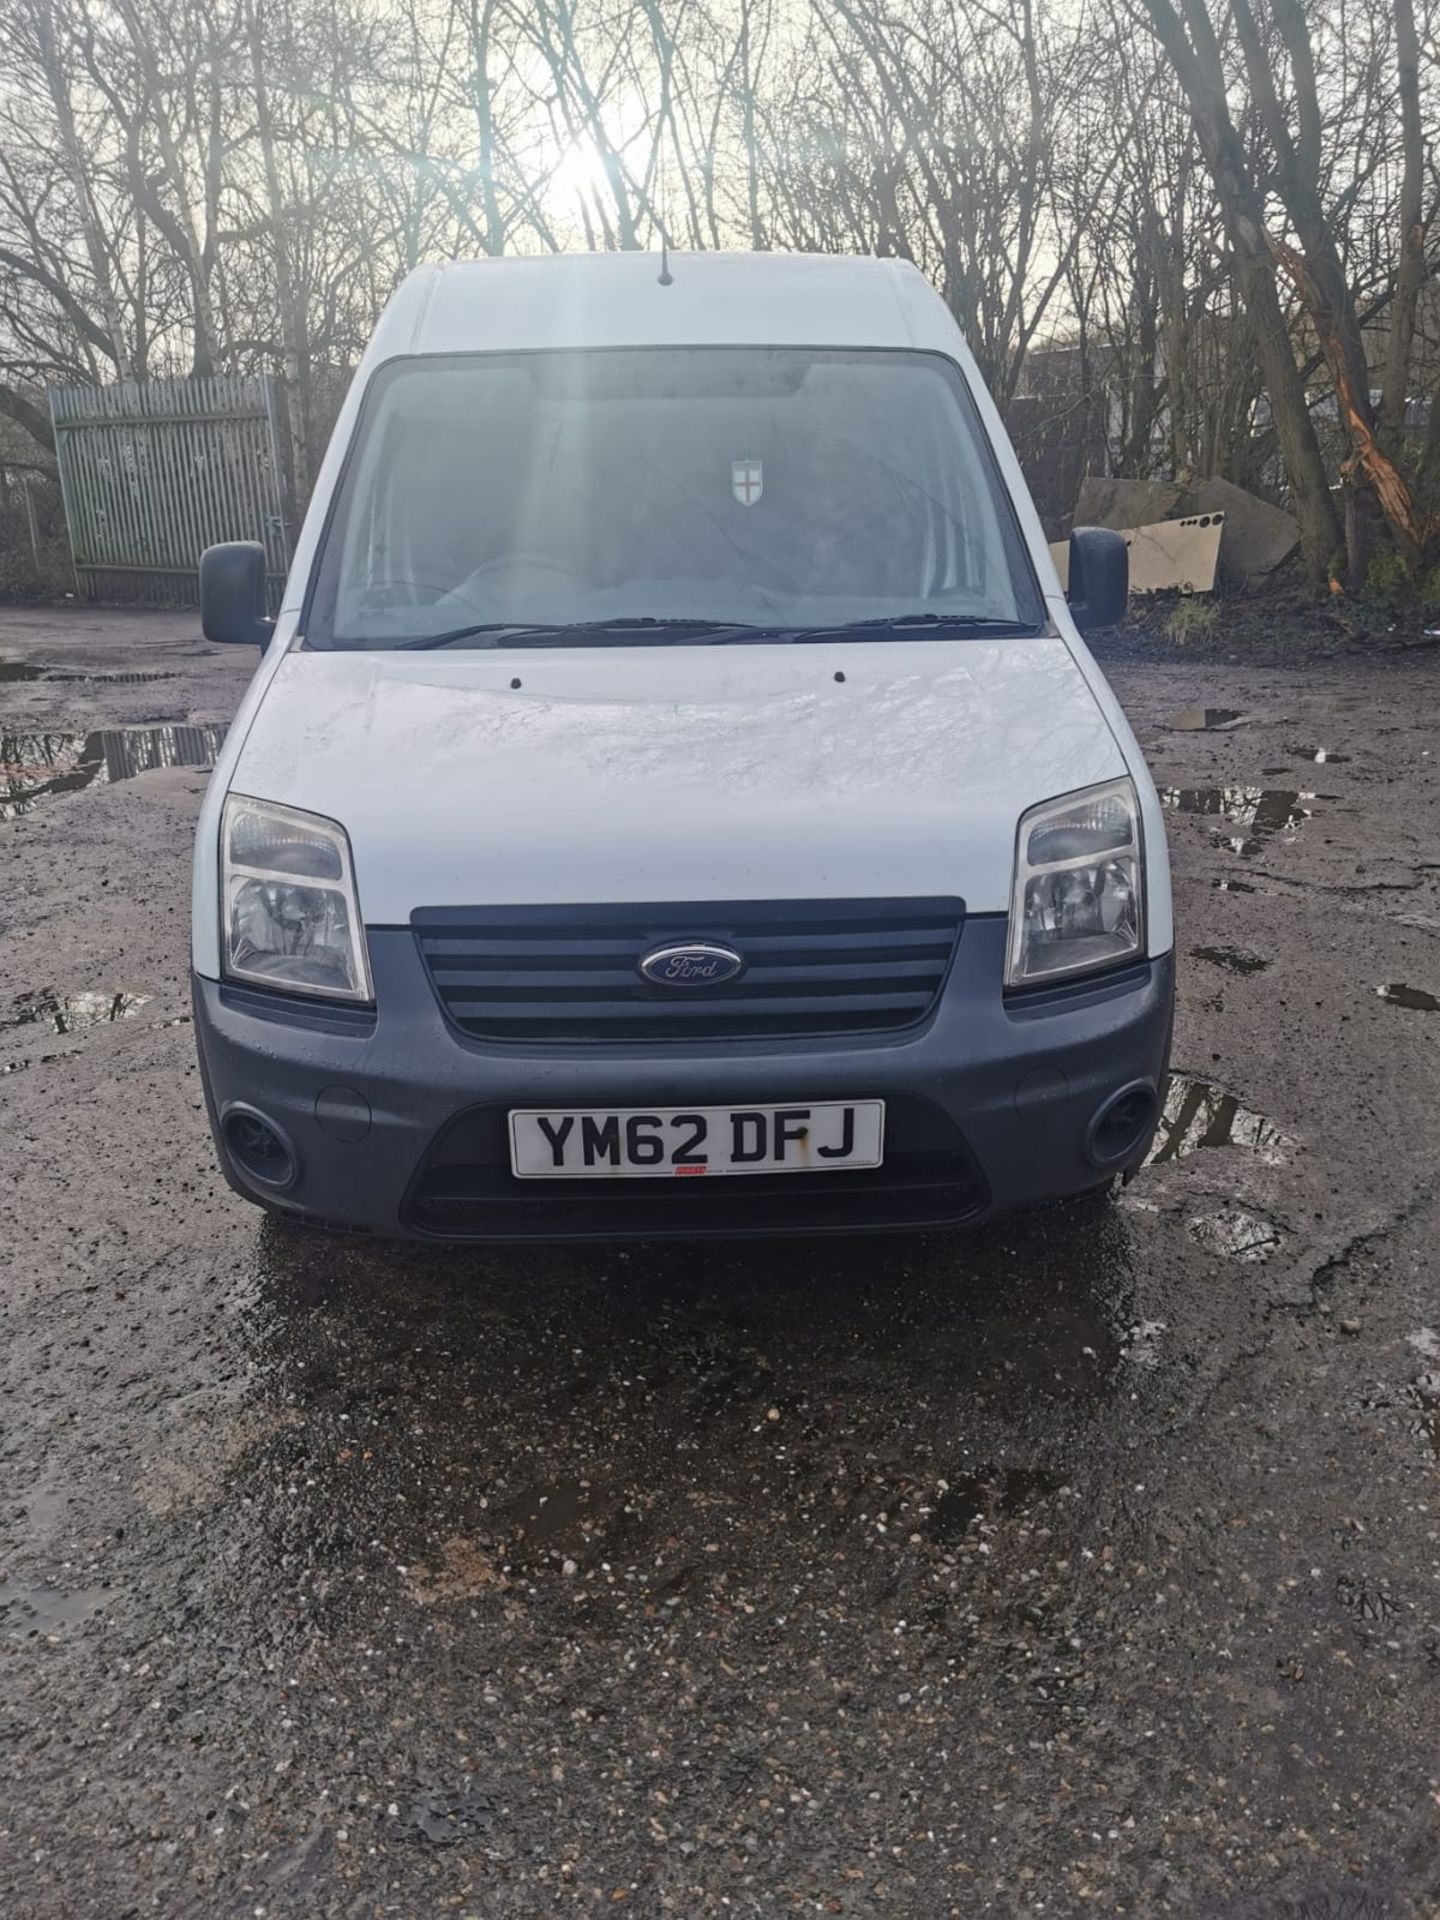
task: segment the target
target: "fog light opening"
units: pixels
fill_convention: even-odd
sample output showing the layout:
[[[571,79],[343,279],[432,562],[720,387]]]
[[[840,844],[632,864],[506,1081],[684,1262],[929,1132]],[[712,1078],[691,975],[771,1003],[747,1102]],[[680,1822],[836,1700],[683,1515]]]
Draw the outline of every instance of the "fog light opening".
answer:
[[[277,1192],[289,1189],[298,1177],[298,1162],[289,1141],[277,1126],[254,1108],[236,1105],[226,1110],[221,1127],[222,1137],[232,1163],[241,1176],[252,1184]]]
[[[1110,1097],[1095,1114],[1087,1133],[1086,1148],[1089,1157],[1096,1166],[1113,1166],[1132,1157],[1144,1147],[1154,1127],[1158,1113],[1156,1093],[1150,1082],[1139,1082],[1126,1087]]]

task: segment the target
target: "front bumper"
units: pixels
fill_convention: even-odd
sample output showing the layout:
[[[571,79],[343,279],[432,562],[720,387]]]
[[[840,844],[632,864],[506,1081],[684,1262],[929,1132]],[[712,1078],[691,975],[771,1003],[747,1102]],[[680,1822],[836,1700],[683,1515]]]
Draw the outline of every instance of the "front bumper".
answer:
[[[264,996],[197,976],[193,982],[196,1036],[209,1113],[223,1170],[237,1193],[305,1221],[392,1236],[493,1241],[844,1231],[946,1226],[1085,1191],[1139,1162],[1149,1144],[1149,1126],[1118,1154],[1102,1153],[1092,1134],[1096,1113],[1124,1088],[1148,1089],[1157,1117],[1173,1014],[1173,955],[1153,959],[1103,980],[1004,1000],[1005,918],[975,916],[966,922],[942,996],[927,1023],[904,1033],[847,1040],[555,1047],[472,1042],[446,1022],[408,930],[374,929],[368,934],[378,1013],[362,1016]],[[886,1165],[872,1171],[733,1176],[708,1181],[514,1182],[509,1173],[506,1116],[511,1108],[689,1107],[878,1098],[887,1101]],[[246,1110],[262,1117],[291,1147],[295,1176],[280,1185],[248,1174],[225,1145],[226,1118]]]

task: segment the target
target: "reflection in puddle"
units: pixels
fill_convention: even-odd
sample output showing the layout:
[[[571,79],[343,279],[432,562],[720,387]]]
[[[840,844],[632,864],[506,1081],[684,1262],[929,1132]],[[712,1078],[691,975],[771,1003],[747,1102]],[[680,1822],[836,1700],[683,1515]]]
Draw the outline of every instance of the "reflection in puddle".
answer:
[[[1440,1011],[1440,997],[1423,990],[1399,983],[1376,987],[1375,992],[1380,998],[1388,1003],[1400,1006],[1409,1010],[1431,1012]]]
[[[1242,949],[1217,946],[1198,946],[1190,950],[1193,957],[1207,961],[1228,971],[1243,975],[1254,974],[1267,968],[1271,964],[1267,958]]]
[[[1432,1454],[1440,1460],[1440,1373],[1430,1371],[1421,1375],[1407,1391],[1407,1399],[1418,1411],[1418,1418],[1411,1424],[1410,1431],[1425,1442]]]
[[[1289,753],[1316,763],[1335,765],[1348,764],[1351,756],[1335,752],[1322,746],[1290,744],[1284,749]]]
[[[138,685],[167,681],[178,677],[173,671],[52,671],[44,673],[44,678],[51,683],[69,684]]]
[[[1240,831],[1222,835],[1223,842],[1243,857],[1250,857],[1277,833],[1292,835],[1312,813],[1307,803],[1321,796],[1287,789],[1238,786],[1225,788],[1162,788],[1159,795],[1162,805],[1170,810],[1219,818]]]
[[[1146,1164],[1160,1164],[1181,1158],[1203,1148],[1234,1147],[1250,1153],[1268,1166],[1284,1165],[1292,1143],[1268,1118],[1243,1106],[1235,1095],[1208,1081],[1181,1073],[1171,1074],[1159,1127]]]
[[[1184,1225],[1192,1238],[1208,1252],[1246,1262],[1263,1261],[1282,1244],[1283,1236],[1273,1221],[1239,1204],[1189,1216]]]
[[[0,821],[19,818],[44,796],[75,792],[96,783],[115,783],[161,767],[212,767],[228,729],[223,725],[160,725],[76,733],[0,734]]]
[[[70,1034],[93,1026],[131,1017],[148,1002],[151,996],[109,991],[84,991],[64,996],[56,995],[50,988],[16,995],[11,1014],[0,1022],[0,1028],[46,1023],[58,1034]]]
[[[1240,710],[1213,708],[1191,708],[1172,715],[1166,724],[1173,731],[1201,731],[1225,729],[1240,718]]]
[[[58,1629],[83,1622],[106,1605],[105,1588],[57,1589],[43,1582],[26,1583],[15,1579],[0,1579],[0,1630],[9,1638],[24,1638],[53,1633]]]
[[[960,1540],[977,1518],[1014,1515],[1067,1484],[1061,1475],[1041,1469],[984,1467],[973,1473],[965,1473],[949,1481],[935,1501],[930,1524],[930,1535],[935,1541],[948,1544]]]

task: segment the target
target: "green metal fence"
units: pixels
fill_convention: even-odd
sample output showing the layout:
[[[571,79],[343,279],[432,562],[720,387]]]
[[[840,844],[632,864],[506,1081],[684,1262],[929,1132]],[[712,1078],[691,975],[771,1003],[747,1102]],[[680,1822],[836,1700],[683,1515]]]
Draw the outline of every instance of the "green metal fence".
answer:
[[[282,461],[278,387],[268,376],[217,376],[208,378],[95,387],[53,387],[49,396],[66,517],[78,583],[89,597],[173,605],[194,604],[199,556],[207,546],[223,540],[257,540],[266,548],[272,603],[277,606],[289,559],[289,490]]]

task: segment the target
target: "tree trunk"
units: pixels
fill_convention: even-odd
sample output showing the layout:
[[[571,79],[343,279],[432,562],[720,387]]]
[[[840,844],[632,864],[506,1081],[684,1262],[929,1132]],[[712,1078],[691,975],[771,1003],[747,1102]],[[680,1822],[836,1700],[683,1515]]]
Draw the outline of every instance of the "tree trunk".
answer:
[[[1244,147],[1230,116],[1220,55],[1202,0],[1183,0],[1190,32],[1168,0],[1142,0],[1160,39],[1170,56],[1187,97],[1197,136],[1214,184],[1232,254],[1235,283],[1254,329],[1256,352],[1268,392],[1276,434],[1290,485],[1304,563],[1312,585],[1322,585],[1340,539],[1340,528],[1279,295],[1275,267],[1266,242],[1263,203],[1250,173]]]
[[[1418,302],[1426,271],[1423,208],[1425,155],[1420,103],[1419,52],[1412,0],[1391,0],[1394,6],[1403,157],[1399,206],[1400,256],[1390,316],[1387,356],[1378,420],[1379,446],[1391,460],[1399,459],[1403,448],[1409,377]]]

